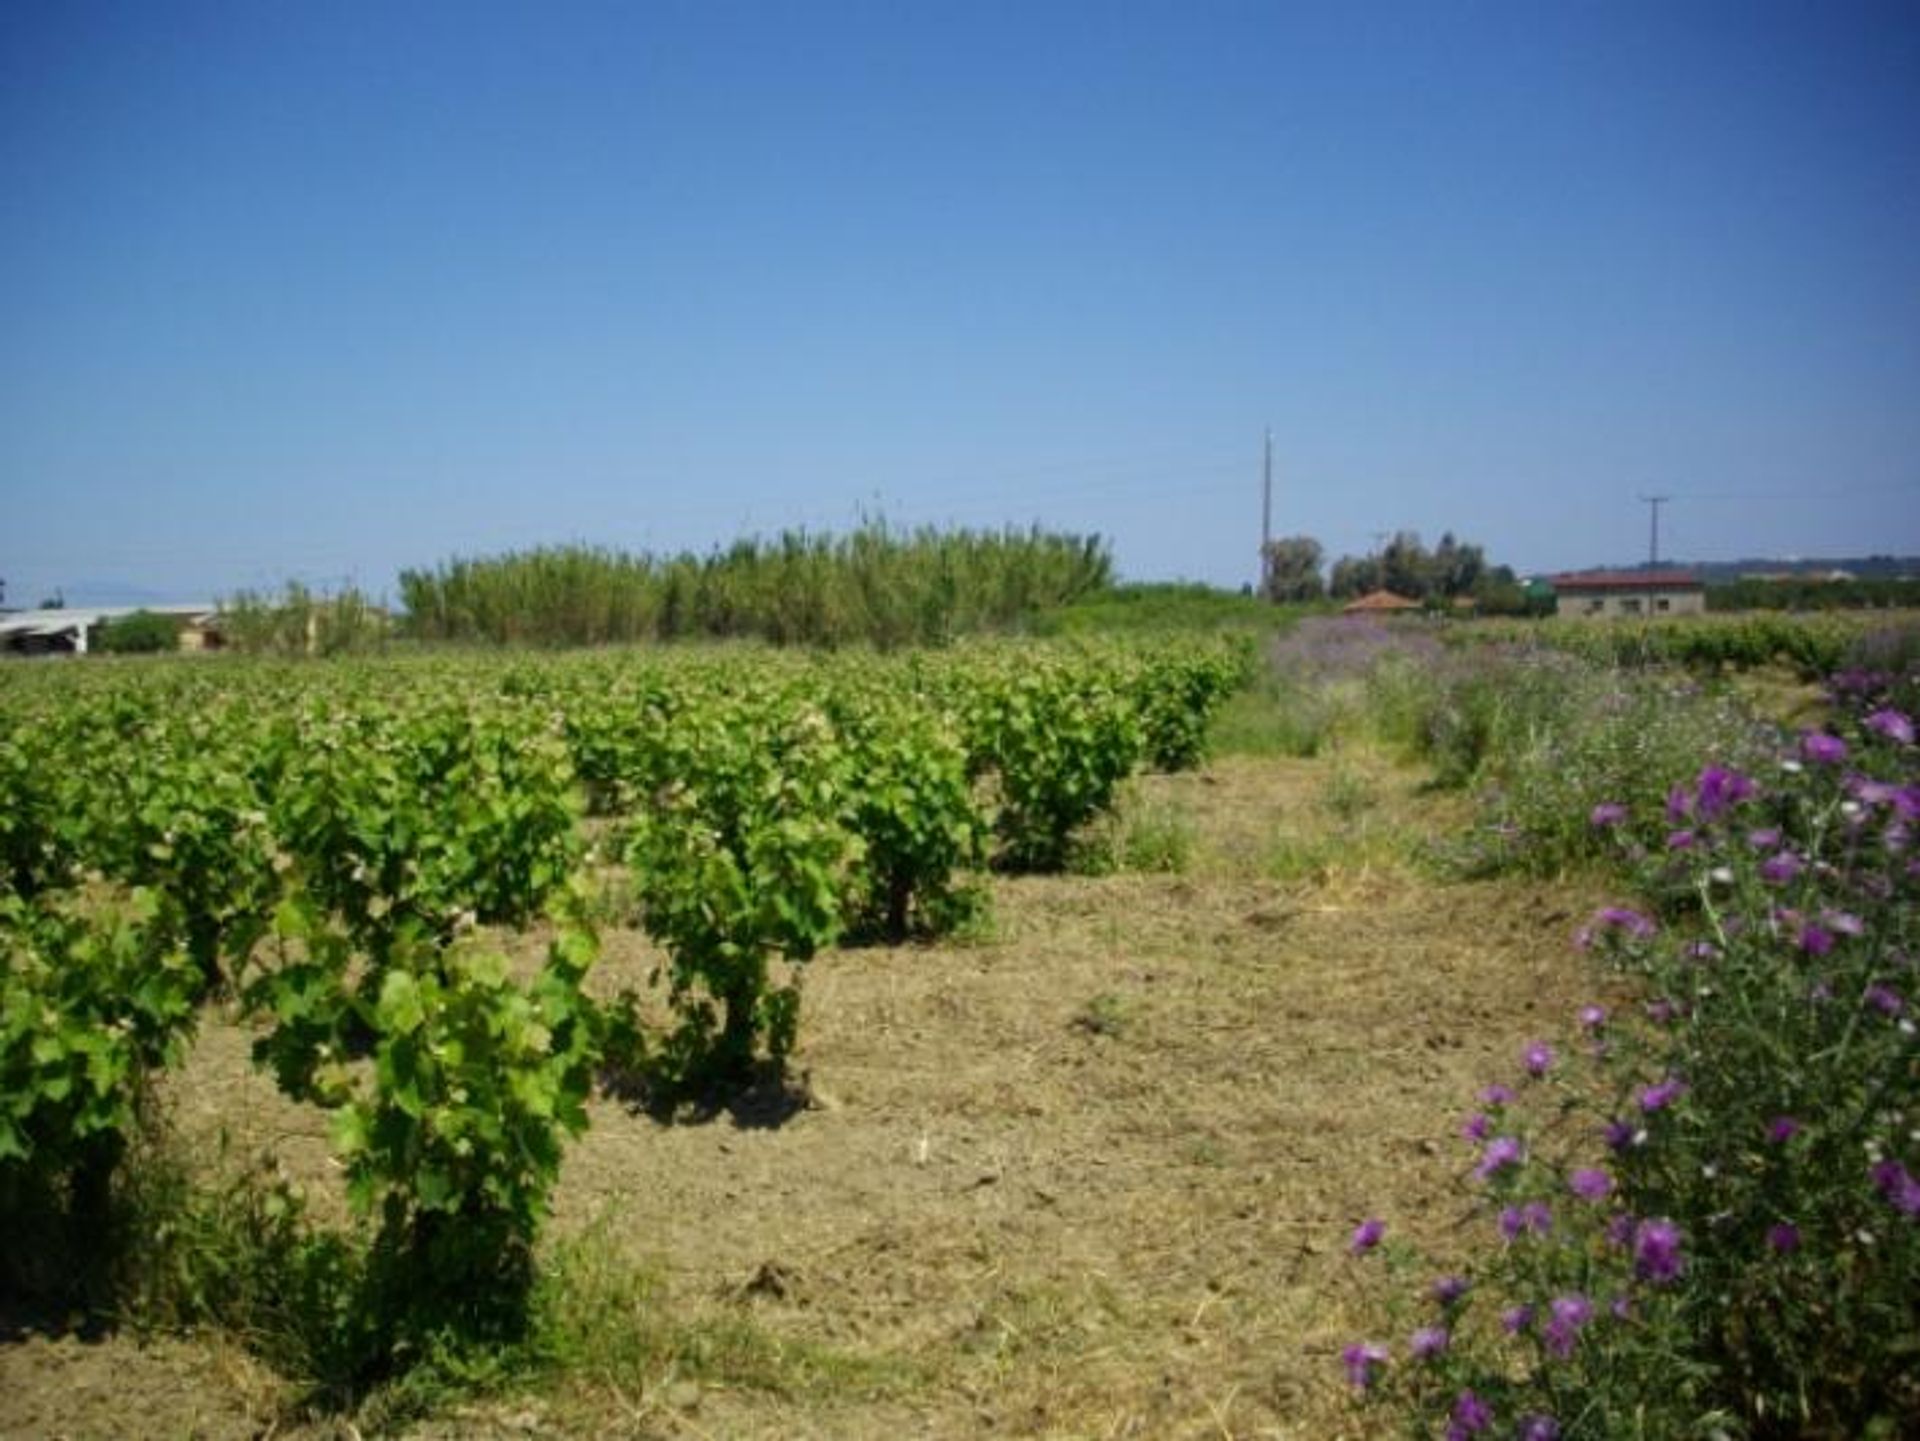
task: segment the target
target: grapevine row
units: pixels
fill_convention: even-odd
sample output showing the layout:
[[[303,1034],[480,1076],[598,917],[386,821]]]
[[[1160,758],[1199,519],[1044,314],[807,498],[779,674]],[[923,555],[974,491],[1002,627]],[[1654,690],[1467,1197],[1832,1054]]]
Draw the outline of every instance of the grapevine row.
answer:
[[[935,656],[808,658],[758,652],[373,662],[317,669],[227,663],[11,673],[0,695],[0,1212],[59,1209],[77,1233],[96,1224],[153,1073],[181,1055],[208,1000],[231,997],[260,1024],[256,1055],[290,1097],[328,1110],[354,1205],[377,1227],[363,1278],[367,1366],[438,1327],[494,1336],[520,1325],[532,1241],[598,1065],[615,1044],[665,1088],[730,1084],[792,1048],[799,1016],[798,967],[838,938],[890,942],[949,929],[976,905],[982,868],[1054,869],[1135,768],[1193,765],[1213,711],[1243,676],[1244,652],[1110,647],[965,649]],[[635,1026],[636,1004],[596,1005],[582,987],[596,951],[585,903],[583,815],[603,816],[632,875],[643,925],[666,952],[672,1026],[656,1034]],[[546,965],[524,980],[468,933],[480,925],[524,926],[546,915],[555,925]]]

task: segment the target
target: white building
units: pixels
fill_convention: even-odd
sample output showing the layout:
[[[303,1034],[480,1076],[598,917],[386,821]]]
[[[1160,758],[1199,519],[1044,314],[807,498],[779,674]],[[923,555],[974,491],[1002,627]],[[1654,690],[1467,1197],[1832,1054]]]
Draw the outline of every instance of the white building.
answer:
[[[1705,586],[1699,578],[1685,571],[1642,570],[1554,575],[1551,580],[1556,598],[1557,617],[1649,617],[1701,613],[1705,612]]]
[[[180,630],[180,649],[203,649],[218,646],[214,624],[218,611],[211,605],[156,605],[141,607],[72,607],[0,612],[0,651],[30,654],[87,654],[100,628],[111,621],[145,611],[174,619]]]

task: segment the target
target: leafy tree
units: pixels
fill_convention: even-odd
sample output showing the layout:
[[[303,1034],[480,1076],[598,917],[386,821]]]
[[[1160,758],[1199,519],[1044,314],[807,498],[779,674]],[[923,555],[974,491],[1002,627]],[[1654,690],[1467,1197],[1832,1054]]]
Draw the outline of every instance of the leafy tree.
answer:
[[[1319,542],[1311,537],[1302,535],[1269,541],[1266,545],[1263,590],[1266,599],[1276,602],[1316,600],[1325,595],[1325,585],[1321,573],[1323,551]]]

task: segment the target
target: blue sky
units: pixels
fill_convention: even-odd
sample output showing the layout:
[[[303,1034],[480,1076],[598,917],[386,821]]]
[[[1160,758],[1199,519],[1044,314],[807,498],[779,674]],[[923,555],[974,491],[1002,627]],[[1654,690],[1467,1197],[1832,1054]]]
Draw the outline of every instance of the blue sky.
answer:
[[[1920,8],[1908,3],[1583,4],[873,3],[51,3],[11,0],[0,23],[0,567],[9,599],[202,598],[293,578],[387,590],[400,567],[555,540],[703,551],[747,531],[844,527],[875,511],[901,523],[1040,524],[1109,535],[1125,575],[1237,584],[1255,574],[1262,428],[1276,434],[1276,532],[1315,534],[1333,555],[1366,550],[1379,530],[1457,531],[1523,570],[1635,559],[1646,547],[1646,493],[1669,493],[1662,550],[1689,558],[1920,551]]]

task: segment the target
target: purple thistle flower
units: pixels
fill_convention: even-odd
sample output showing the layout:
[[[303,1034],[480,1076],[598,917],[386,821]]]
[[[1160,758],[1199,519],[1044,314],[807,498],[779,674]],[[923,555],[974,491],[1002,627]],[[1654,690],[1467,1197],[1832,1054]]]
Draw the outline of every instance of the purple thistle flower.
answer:
[[[1575,1326],[1582,1326],[1591,1319],[1593,1312],[1592,1301],[1582,1293],[1572,1293],[1554,1299],[1550,1304],[1550,1310],[1553,1317]]]
[[[1864,922],[1857,914],[1824,907],[1821,913],[1821,921],[1836,934],[1857,937],[1863,936],[1865,929]]]
[[[1348,1381],[1356,1388],[1364,1390],[1372,1383],[1376,1369],[1388,1361],[1390,1355],[1385,1348],[1374,1343],[1355,1343],[1344,1348],[1341,1355]]]
[[[1554,1063],[1555,1055],[1553,1048],[1544,1041],[1535,1041],[1528,1044],[1523,1053],[1523,1067],[1529,1075],[1536,1078],[1543,1077],[1551,1068]]]
[[[1771,885],[1784,885],[1796,878],[1804,870],[1804,864],[1796,854],[1788,850],[1781,850],[1763,861],[1758,868],[1758,873],[1762,881]]]
[[[1456,1399],[1446,1436],[1447,1441],[1461,1441],[1485,1430],[1493,1424],[1493,1413],[1491,1407],[1471,1390],[1463,1390]]]
[[[1687,1086],[1679,1077],[1669,1076],[1658,1083],[1643,1089],[1639,1095],[1639,1104],[1644,1112],[1653,1113],[1662,1110],[1686,1092]]]
[[[1767,1233],[1767,1243],[1775,1252],[1788,1253],[1798,1249],[1801,1240],[1799,1228],[1795,1224],[1783,1222],[1770,1226]]]
[[[1872,983],[1866,987],[1863,998],[1865,1004],[1890,1017],[1901,1015],[1904,1008],[1904,998],[1893,988],[1881,983]]]
[[[1349,1253],[1356,1256],[1365,1254],[1376,1248],[1382,1240],[1386,1229],[1385,1222],[1378,1218],[1367,1218],[1353,1232],[1348,1246]]]
[[[1767,1134],[1769,1141],[1775,1144],[1784,1144],[1802,1129],[1801,1123],[1794,1117],[1787,1115],[1779,1115],[1769,1123]]]
[[[1854,797],[1866,805],[1877,807],[1894,805],[1900,788],[1890,783],[1877,781],[1865,776],[1849,776],[1848,788]]]
[[[1631,908],[1615,906],[1608,906],[1598,911],[1595,916],[1595,924],[1615,928],[1636,939],[1646,939],[1655,934],[1657,928],[1652,920]]]
[[[1412,1358],[1417,1361],[1429,1360],[1445,1351],[1450,1341],[1449,1333],[1443,1326],[1417,1328],[1410,1339],[1409,1350]]]
[[[1562,1359],[1571,1355],[1581,1329],[1591,1318],[1593,1308],[1590,1300],[1583,1295],[1576,1293],[1556,1298],[1550,1303],[1550,1318],[1544,1329],[1544,1339],[1549,1352]]]
[[[1691,799],[1685,787],[1677,785],[1669,790],[1665,810],[1666,819],[1671,823],[1677,824],[1687,818],[1691,809]]]
[[[1865,727],[1901,745],[1912,746],[1915,742],[1915,728],[1913,720],[1899,711],[1889,708],[1881,708],[1867,715],[1864,721]]]
[[[1776,827],[1750,830],[1747,835],[1748,844],[1756,851],[1777,849],[1782,844],[1782,832]]]
[[[1808,955],[1823,956],[1832,952],[1835,942],[1834,934],[1825,927],[1816,922],[1807,922],[1802,926],[1799,938],[1799,945]]]
[[[1630,1318],[1631,1310],[1631,1301],[1627,1295],[1622,1294],[1614,1296],[1609,1304],[1609,1312],[1614,1319],[1623,1322]]]
[[[1609,1217],[1605,1232],[1606,1239],[1612,1245],[1622,1247],[1631,1244],[1636,1230],[1636,1224],[1630,1214],[1623,1212],[1615,1212]]]
[[[1864,806],[1892,806],[1898,802],[1901,789],[1889,781],[1877,781],[1865,775],[1848,775],[1847,780],[1847,791],[1853,792],[1853,797]]]
[[[1670,1023],[1680,1011],[1680,1007],[1670,998],[1657,998],[1644,1004],[1644,1010],[1650,1021],[1658,1025],[1664,1025]]]
[[[1492,1120],[1484,1113],[1474,1113],[1466,1119],[1461,1128],[1461,1137],[1474,1142],[1484,1141],[1489,1133]]]
[[[1848,752],[1845,743],[1840,738],[1821,732],[1805,732],[1801,739],[1801,752],[1805,759],[1811,763],[1821,765],[1837,764],[1844,760]]]
[[[1506,1167],[1519,1164],[1524,1159],[1524,1146],[1518,1138],[1510,1136],[1497,1136],[1488,1142],[1481,1160],[1474,1170],[1475,1178],[1484,1180]]]
[[[1604,1139],[1609,1148],[1617,1152],[1623,1151],[1635,1144],[1639,1134],[1631,1123],[1623,1120],[1615,1119],[1609,1121],[1603,1129]]]
[[[1493,1083],[1483,1089],[1479,1098],[1483,1104],[1491,1106],[1501,1106],[1509,1104],[1515,1099],[1515,1094],[1509,1087],[1499,1083]]]
[[[1604,802],[1594,807],[1590,814],[1590,825],[1599,830],[1617,825],[1625,821],[1628,815],[1628,808],[1623,804],[1615,802]]]
[[[1561,1431],[1557,1420],[1551,1416],[1537,1413],[1524,1416],[1520,1419],[1516,1433],[1516,1441],[1559,1441]]]
[[[1590,1004],[1581,1008],[1578,1017],[1580,1025],[1586,1030],[1597,1030],[1604,1024],[1607,1018],[1606,1008],[1596,1004]]]
[[[1737,804],[1751,797],[1756,789],[1750,778],[1717,765],[1710,765],[1702,770],[1697,783],[1697,813],[1702,820],[1715,819]]]
[[[1569,1179],[1569,1189],[1580,1199],[1592,1202],[1603,1200],[1611,1193],[1613,1185],[1609,1172],[1596,1168],[1580,1168],[1573,1171]]]
[[[1691,849],[1696,841],[1695,832],[1689,829],[1678,829],[1669,833],[1666,839],[1667,848],[1671,850],[1682,850]]]
[[[1520,1206],[1510,1206],[1502,1209],[1498,1219],[1498,1226],[1504,1238],[1510,1242],[1530,1232],[1544,1234],[1550,1232],[1552,1225],[1551,1209],[1543,1203],[1536,1201]]]
[[[1437,1279],[1430,1288],[1430,1294],[1437,1303],[1444,1307],[1452,1306],[1461,1300],[1470,1289],[1470,1283],[1463,1277],[1456,1275],[1449,1275]]]
[[[1874,1165],[1870,1172],[1875,1186],[1896,1209],[1909,1216],[1920,1217],[1920,1179],[1915,1178],[1898,1160],[1888,1159]]]
[[[1677,1277],[1684,1265],[1680,1251],[1681,1233],[1671,1220],[1657,1219],[1641,1223],[1636,1229],[1634,1241],[1635,1271],[1640,1278],[1658,1284],[1664,1283]]]
[[[1718,959],[1721,953],[1718,947],[1711,942],[1700,938],[1689,943],[1685,948],[1684,953],[1688,959],[1704,962]]]
[[[1532,1305],[1522,1304],[1503,1310],[1501,1317],[1501,1326],[1509,1334],[1518,1334],[1528,1328],[1533,1322],[1536,1310]]]

